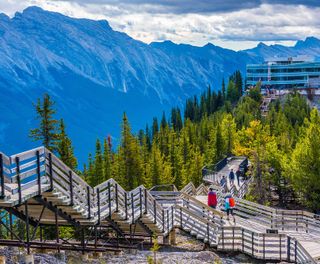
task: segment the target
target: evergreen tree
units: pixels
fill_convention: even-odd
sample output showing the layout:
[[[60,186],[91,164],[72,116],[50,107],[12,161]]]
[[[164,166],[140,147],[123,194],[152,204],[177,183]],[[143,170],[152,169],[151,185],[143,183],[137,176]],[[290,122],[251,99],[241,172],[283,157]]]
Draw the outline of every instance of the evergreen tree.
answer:
[[[292,154],[288,159],[284,160],[285,172],[290,178],[294,188],[302,200],[302,203],[315,211],[320,210],[320,179],[319,175],[320,167],[320,119],[318,109],[312,109],[310,121],[306,121],[306,125],[304,129],[303,133]]]
[[[178,132],[182,129],[183,125],[181,114],[180,108],[177,108],[177,113],[176,111],[177,116],[176,121],[177,119],[177,132]]]
[[[176,109],[174,106],[171,110],[171,126],[172,126],[175,131],[176,129],[176,125],[177,127],[176,121],[177,123],[176,116]]]
[[[161,128],[162,130],[166,128],[167,124],[166,115],[165,117],[165,112],[163,111],[161,122]]]
[[[103,179],[104,181],[110,179],[112,174],[111,161],[111,152],[109,148],[109,145],[106,139],[104,141],[104,145],[103,162],[103,170],[104,174]]]
[[[87,182],[90,184],[92,183],[93,179],[92,179],[94,176],[94,164],[93,160],[92,155],[93,154],[89,153],[88,160],[87,178]]]
[[[150,152],[151,146],[151,138],[149,129],[148,125],[146,125],[145,136],[147,148]]]
[[[239,96],[237,88],[235,85],[234,81],[233,80],[229,80],[229,82],[227,88],[227,99],[231,101],[229,102],[235,103],[239,98]]]
[[[57,143],[57,151],[61,160],[74,171],[77,167],[77,160],[74,155],[74,152],[70,138],[67,136],[63,119],[61,119],[60,122],[58,138],[59,140]]]
[[[103,164],[103,159],[101,145],[99,138],[96,142],[96,147],[94,165],[94,174],[91,180],[91,186],[95,186],[103,182],[104,177]]]
[[[57,129],[58,121],[53,117],[56,111],[53,107],[55,103],[51,99],[49,95],[45,94],[43,98],[43,103],[39,98],[36,104],[34,106],[36,110],[37,117],[40,121],[39,128],[32,129],[29,136],[36,141],[40,140],[42,142],[43,146],[52,151],[56,151],[56,145],[58,138]]]
[[[159,127],[157,118],[155,118],[157,117],[153,118],[152,131],[152,138],[154,139],[157,134],[159,131]]]
[[[222,82],[222,86],[221,90],[223,98],[226,98],[226,94],[225,81],[223,77]]]
[[[223,152],[224,154],[223,147],[224,143],[223,141],[223,137],[222,137],[220,124],[218,124],[216,129],[215,140],[215,145],[216,155],[215,160],[218,161],[222,159],[223,157]]]
[[[121,138],[121,142],[118,155],[119,161],[119,177],[121,177],[121,182],[124,182],[124,187],[131,191],[133,189],[144,181],[140,176],[143,175],[143,164],[141,156],[140,146],[137,139],[135,139],[131,132],[131,129],[126,115],[124,112],[123,118]]]

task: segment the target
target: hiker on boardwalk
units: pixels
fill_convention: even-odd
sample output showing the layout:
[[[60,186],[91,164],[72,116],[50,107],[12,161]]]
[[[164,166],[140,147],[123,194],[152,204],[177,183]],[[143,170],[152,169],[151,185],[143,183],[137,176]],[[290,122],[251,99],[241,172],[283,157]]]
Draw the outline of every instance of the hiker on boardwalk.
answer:
[[[233,218],[234,224],[236,220],[235,219],[234,213],[233,211],[235,207],[235,199],[231,196],[233,195],[229,194],[225,197],[225,209],[227,213],[227,218],[228,222],[230,220],[229,215],[230,215],[230,213]]]
[[[234,185],[235,174],[234,173],[232,168],[229,174],[229,176],[230,186]]]
[[[215,191],[211,188],[209,188],[208,199],[208,206],[214,209],[216,209],[217,205],[217,195]]]
[[[226,178],[224,174],[220,181],[220,186],[223,187],[224,187],[226,183]]]
[[[239,166],[236,172],[236,176],[238,185],[240,188],[240,179],[241,173],[240,168]]]

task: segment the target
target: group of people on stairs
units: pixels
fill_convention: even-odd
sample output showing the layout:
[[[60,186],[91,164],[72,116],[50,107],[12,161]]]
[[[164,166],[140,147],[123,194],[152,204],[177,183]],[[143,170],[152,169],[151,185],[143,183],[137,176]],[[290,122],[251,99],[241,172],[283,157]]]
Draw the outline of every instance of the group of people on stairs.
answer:
[[[228,175],[230,186],[230,187],[234,186],[235,178],[237,181],[238,187],[240,187],[240,179],[243,173],[241,171],[239,167],[238,167],[235,173],[233,169],[231,169],[229,175]],[[224,174],[220,180],[220,186],[225,189],[226,192],[227,190],[227,179],[225,175]]]
[[[224,208],[227,214],[227,218],[228,222],[230,220],[229,216],[231,215],[233,219],[234,223],[235,221],[235,219],[233,211],[235,207],[235,200],[233,196],[232,198],[232,195],[228,193],[225,197],[224,200]],[[208,206],[214,209],[217,209],[218,202],[217,193],[212,189],[214,188],[209,188],[208,199]]]

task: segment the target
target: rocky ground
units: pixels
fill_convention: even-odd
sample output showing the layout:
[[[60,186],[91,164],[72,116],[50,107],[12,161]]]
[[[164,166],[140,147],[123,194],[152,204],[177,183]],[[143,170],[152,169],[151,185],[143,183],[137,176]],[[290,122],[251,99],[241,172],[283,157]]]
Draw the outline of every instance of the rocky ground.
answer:
[[[177,244],[173,247],[162,247],[157,254],[157,262],[164,264],[204,264],[208,263],[212,264],[214,263],[221,264],[250,263],[263,263],[252,259],[242,254],[224,254],[218,253],[210,249],[204,249],[204,244],[196,240],[185,234],[178,233],[176,239]],[[40,254],[34,253],[34,259],[36,264],[78,264],[82,263],[99,264],[137,264],[148,263],[148,258],[152,258],[153,252],[146,250],[144,251],[137,250],[133,251],[124,251],[117,255],[113,254],[104,253],[100,258],[96,259],[89,255],[89,260],[83,260],[81,253],[73,252],[63,252],[59,254],[54,253],[50,254]],[[20,263],[24,263],[23,259],[24,251],[6,247],[1,249],[0,250],[0,255],[5,255],[7,260],[6,264]]]

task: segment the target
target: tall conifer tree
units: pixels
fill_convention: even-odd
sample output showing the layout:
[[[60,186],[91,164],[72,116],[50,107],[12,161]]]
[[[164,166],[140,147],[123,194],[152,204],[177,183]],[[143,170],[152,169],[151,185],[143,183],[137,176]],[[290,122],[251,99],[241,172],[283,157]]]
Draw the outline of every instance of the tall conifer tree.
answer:
[[[45,94],[42,103],[39,98],[37,102],[34,106],[37,114],[37,118],[41,121],[40,122],[39,128],[31,129],[29,136],[36,141],[41,141],[44,147],[52,151],[55,151],[58,138],[57,130],[58,120],[54,119],[54,115],[56,111],[53,107],[55,102],[51,100],[50,96],[47,94]]]
[[[77,167],[77,160],[74,155],[74,150],[72,146],[72,143],[70,139],[67,135],[65,129],[65,125],[63,119],[61,119],[60,122],[58,138],[57,147],[57,151],[62,161],[74,171]]]

